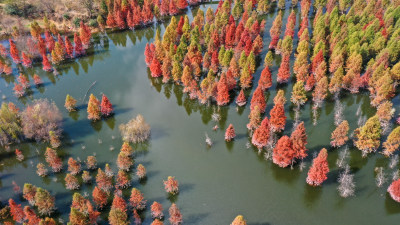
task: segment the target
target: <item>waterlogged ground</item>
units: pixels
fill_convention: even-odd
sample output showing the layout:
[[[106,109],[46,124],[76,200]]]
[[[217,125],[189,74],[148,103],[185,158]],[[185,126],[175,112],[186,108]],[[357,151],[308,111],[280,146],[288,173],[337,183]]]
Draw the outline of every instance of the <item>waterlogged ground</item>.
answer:
[[[243,214],[250,224],[396,224],[400,219],[400,204],[393,201],[386,192],[388,182],[381,188],[376,187],[374,177],[374,167],[383,166],[389,179],[398,166],[393,169],[388,168],[389,160],[378,154],[363,158],[358,150],[351,148],[348,160],[356,180],[356,196],[343,200],[337,193],[337,178],[340,171],[335,164],[340,150],[329,149],[329,164],[331,171],[322,187],[310,187],[305,182],[307,170],[311,163],[313,153],[329,146],[330,134],[334,128],[334,102],[331,95],[318,113],[318,123],[314,127],[310,102],[301,108],[300,119],[305,121],[310,155],[306,160],[306,168],[302,173],[298,166],[282,169],[264,159],[264,154],[245,146],[248,141],[247,127],[249,108],[239,108],[233,103],[226,107],[217,107],[213,105],[200,105],[181,92],[182,88],[173,84],[162,85],[159,79],[151,79],[145,64],[143,52],[147,42],[153,42],[156,28],[165,29],[164,24],[141,30],[107,34],[95,37],[95,45],[90,51],[90,55],[60,66],[58,76],[43,72],[39,66],[23,72],[32,77],[35,72],[45,81],[44,88],[31,88],[31,93],[26,98],[16,99],[12,93],[12,82],[16,76],[3,76],[0,82],[1,95],[21,107],[38,98],[48,98],[54,101],[63,113],[64,123],[63,145],[59,151],[64,160],[64,172],[68,157],[80,158],[83,162],[89,155],[95,154],[101,168],[108,162],[117,173],[116,160],[119,149],[122,143],[118,126],[140,113],[152,127],[151,139],[147,144],[135,146],[136,153],[135,164],[142,163],[147,168],[148,179],[140,184],[135,176],[132,185],[142,191],[147,201],[147,209],[154,200],[163,204],[165,213],[173,200],[182,211],[184,224],[229,224],[237,214]],[[44,151],[47,145],[32,143],[12,147],[22,149],[26,159],[21,163],[16,160],[14,153],[0,153],[0,200],[4,203],[11,197],[22,200],[12,192],[12,180],[21,186],[26,182],[45,188],[56,197],[57,213],[64,221],[68,220],[69,206],[73,192],[65,189],[63,180],[66,173],[52,174],[44,179],[36,175],[36,163],[44,162]],[[370,106],[367,92],[356,95],[344,94],[340,98],[344,109],[344,118],[349,121],[351,130],[356,129],[359,117],[369,117],[376,112]],[[99,98],[103,92],[115,106],[115,116],[109,119],[93,123],[86,118],[87,91],[94,81],[98,82],[89,90]],[[163,188],[163,181],[170,175],[176,177],[180,184],[180,193],[175,199],[169,199]],[[268,102],[267,113],[273,107],[272,101],[277,89],[284,89],[289,100],[293,82],[277,87],[276,82],[266,94]],[[79,112],[68,113],[63,107],[66,94],[70,94],[78,100]],[[294,118],[293,106],[289,101],[285,106],[288,121],[284,134],[290,135]],[[233,143],[225,144],[224,132],[230,122],[235,126],[237,137]],[[264,17],[267,21],[264,46],[270,43],[269,30],[276,13],[273,8],[271,13]],[[271,69],[275,80],[281,57],[276,56],[275,64]],[[90,195],[94,185],[83,185],[79,191]],[[205,143],[205,131],[215,144],[209,149]],[[144,224],[151,224],[150,211],[146,210]],[[215,112],[222,116],[219,122],[213,121],[211,115]],[[257,83],[262,67],[256,71],[254,83]],[[204,5],[199,7],[204,11],[210,6],[215,9],[217,5]],[[283,18],[284,24],[290,12],[286,10]],[[396,97],[394,102],[397,110],[400,98]],[[217,124],[221,129],[215,132],[211,129]],[[196,8],[188,11],[191,19]],[[265,49],[261,55],[262,61],[266,53]],[[124,193],[127,200],[130,189]],[[104,214],[101,224],[106,224]],[[250,89],[246,94],[251,95]]]

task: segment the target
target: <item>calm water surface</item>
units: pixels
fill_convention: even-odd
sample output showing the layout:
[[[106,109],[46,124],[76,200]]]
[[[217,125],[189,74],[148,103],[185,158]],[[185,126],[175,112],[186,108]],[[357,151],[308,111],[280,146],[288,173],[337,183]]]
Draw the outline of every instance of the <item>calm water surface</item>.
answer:
[[[23,72],[31,78],[35,72],[46,82],[43,88],[33,88],[27,97],[20,99],[14,97],[12,91],[14,76],[4,76],[0,81],[1,95],[23,107],[34,99],[47,98],[53,100],[63,113],[64,123],[64,144],[59,151],[64,160],[65,170],[68,157],[80,158],[83,162],[86,157],[95,153],[101,168],[108,162],[117,173],[116,160],[122,143],[118,128],[119,124],[126,122],[138,114],[142,114],[151,126],[152,134],[149,143],[136,146],[135,164],[143,163],[148,171],[148,180],[140,184],[135,177],[132,185],[142,191],[147,201],[144,224],[152,223],[149,208],[153,200],[163,204],[165,215],[172,200],[181,208],[184,224],[229,224],[237,214],[243,214],[250,224],[397,224],[400,219],[400,204],[394,202],[386,192],[387,183],[381,188],[376,188],[374,178],[374,167],[383,166],[388,176],[395,170],[388,167],[389,160],[378,154],[363,158],[358,150],[352,148],[348,161],[355,175],[356,187],[356,196],[343,200],[337,193],[337,178],[340,171],[335,164],[339,150],[329,149],[329,164],[331,171],[322,187],[309,187],[305,181],[308,168],[311,163],[313,152],[317,152],[323,147],[329,148],[330,134],[334,129],[334,102],[331,95],[319,112],[317,125],[313,126],[310,100],[301,110],[300,119],[305,122],[310,153],[306,161],[307,169],[301,172],[298,167],[281,169],[267,160],[256,150],[245,146],[249,140],[246,127],[249,111],[248,107],[238,109],[234,103],[224,107],[200,105],[182,92],[182,88],[173,84],[163,84],[157,79],[151,79],[144,61],[145,43],[154,41],[156,27],[164,31],[164,25],[158,25],[143,30],[112,33],[95,37],[95,44],[89,55],[58,67],[60,75],[56,76],[42,71],[40,65]],[[21,163],[16,161],[14,153],[0,153],[0,199],[4,204],[11,196],[20,200],[13,192],[11,182],[15,181],[21,187],[27,182],[46,188],[55,196],[59,215],[64,221],[68,220],[69,207],[73,191],[67,191],[64,186],[64,173],[56,174],[41,178],[35,174],[37,162],[44,162],[44,151],[47,145],[31,143],[12,147],[22,149],[26,159]],[[87,119],[85,94],[94,81],[98,81],[89,92],[100,98],[102,93],[106,94],[115,107],[115,116],[109,119],[93,123]],[[357,111],[360,106],[362,116],[370,117],[376,111],[370,107],[367,92],[356,95],[343,94],[341,102],[344,107],[344,118],[349,120],[351,131],[357,127]],[[180,184],[180,193],[175,199],[168,199],[161,182],[169,176],[175,176]],[[267,93],[267,113],[272,107],[276,89],[284,89],[289,100],[292,87],[292,82],[285,86],[274,85]],[[78,100],[79,112],[68,113],[63,106],[66,94],[70,94]],[[285,108],[288,119],[284,134],[290,135],[294,118],[293,105],[287,101]],[[233,143],[225,144],[224,131],[231,122],[235,126],[237,137]],[[264,17],[267,21],[264,46],[270,43],[269,30],[277,12],[272,12]],[[276,55],[275,65],[271,68],[275,81],[281,58]],[[94,185],[83,185],[79,191],[90,195]],[[205,143],[205,131],[215,144],[209,149]],[[219,122],[212,121],[211,115],[215,112],[222,116]],[[255,73],[254,84],[258,81],[263,65]],[[286,9],[283,20],[285,24],[289,13]],[[296,8],[297,16],[296,34],[300,18]],[[211,129],[217,124],[220,128],[217,132]],[[191,19],[196,8],[188,13]],[[260,55],[263,62],[266,50]],[[210,6],[202,5],[204,11]],[[127,199],[130,189],[125,193]],[[245,94],[251,95],[252,89]]]

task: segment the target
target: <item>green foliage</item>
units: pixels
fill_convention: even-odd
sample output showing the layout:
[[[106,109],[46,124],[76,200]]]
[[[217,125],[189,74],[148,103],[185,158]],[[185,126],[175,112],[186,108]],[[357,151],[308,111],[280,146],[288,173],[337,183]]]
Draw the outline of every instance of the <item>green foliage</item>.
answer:
[[[77,17],[75,17],[73,21],[73,24],[76,26],[74,27],[79,27],[80,25],[81,19]]]
[[[88,25],[92,27],[97,27],[98,25],[97,19],[91,19],[90,21],[89,19],[89,24]]]
[[[20,136],[22,132],[20,121],[20,119],[18,113],[10,109],[8,104],[7,104],[3,102],[0,109],[0,144],[4,146],[15,142],[18,141]]]

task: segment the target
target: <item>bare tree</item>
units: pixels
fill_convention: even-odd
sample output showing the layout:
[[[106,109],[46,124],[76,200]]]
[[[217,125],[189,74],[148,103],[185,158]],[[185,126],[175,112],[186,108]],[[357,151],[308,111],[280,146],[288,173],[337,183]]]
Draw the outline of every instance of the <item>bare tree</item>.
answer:
[[[350,173],[350,169],[349,165],[345,165],[345,170],[340,174],[338,179],[339,183],[338,190],[341,197],[346,198],[354,195],[355,191],[354,175]]]
[[[343,150],[340,151],[339,156],[336,162],[336,165],[340,168],[344,168],[346,165],[346,161],[349,156],[348,146],[346,144],[343,149]]]
[[[392,169],[397,165],[399,161],[399,156],[397,155],[395,155],[391,157],[390,160],[389,167]]]
[[[387,177],[386,179],[385,174],[383,170],[383,167],[377,167],[375,168],[376,176],[376,183],[377,187],[382,187],[382,185],[387,181]]]

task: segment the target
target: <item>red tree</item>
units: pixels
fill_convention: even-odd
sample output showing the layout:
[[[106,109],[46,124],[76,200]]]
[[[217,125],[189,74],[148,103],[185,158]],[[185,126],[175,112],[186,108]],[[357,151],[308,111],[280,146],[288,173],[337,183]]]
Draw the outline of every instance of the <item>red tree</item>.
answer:
[[[236,134],[235,135],[235,130],[232,124],[230,124],[226,130],[225,135],[225,140],[229,142],[230,141],[234,138],[235,138]]]
[[[18,49],[17,48],[13,40],[11,39],[9,39],[10,49],[10,55],[15,63],[18,64],[21,62]]]
[[[272,86],[272,82],[271,73],[268,66],[266,65],[262,72],[259,80],[258,85],[264,91]]]
[[[292,132],[291,137],[290,137],[293,144],[293,149],[296,153],[296,155],[295,157],[299,159],[303,159],[308,156],[306,151],[307,151],[306,147],[307,141],[307,135],[305,131],[304,122],[301,122],[301,123],[297,125],[294,131]]]
[[[265,117],[261,123],[261,124],[255,131],[252,138],[252,144],[256,146],[257,148],[261,149],[266,146],[267,146],[270,134],[270,128],[269,121],[267,117]]]
[[[108,27],[112,28],[116,27],[116,22],[114,18],[114,16],[111,11],[109,11],[106,22],[107,26],[110,26]]]
[[[137,210],[141,210],[145,208],[146,199],[145,201],[143,195],[138,189],[134,188],[133,188],[131,192],[131,195],[129,201],[132,207]]]
[[[329,170],[327,159],[328,154],[326,149],[324,147],[319,153],[317,157],[313,160],[313,163],[311,167],[308,172],[308,177],[307,175],[306,181],[309,185],[316,186],[318,186],[322,184],[327,178],[327,174]]]
[[[146,45],[144,54],[145,56],[145,61],[148,66],[151,64],[155,54],[154,53],[152,49],[156,49],[154,48],[156,47],[152,48],[153,43],[150,44],[150,46],[147,42]]]
[[[26,52],[22,52],[22,63],[25,67],[29,67],[28,68],[32,66],[32,61],[28,55],[26,54],[24,53]]]
[[[103,94],[101,102],[101,114],[106,117],[110,116],[113,112],[113,107],[109,100],[106,96],[106,95]]]
[[[73,46],[68,37],[65,37],[65,50],[67,57],[72,58],[73,58]]]
[[[21,97],[25,95],[25,90],[22,85],[18,83],[14,83],[14,89],[13,87],[14,93],[17,97]]]
[[[154,219],[156,218],[158,219],[162,219],[163,217],[163,208],[161,204],[155,201],[154,201],[152,205],[151,206],[151,214]]]
[[[13,220],[19,223],[22,223],[24,221],[25,217],[23,210],[20,203],[19,206],[14,200],[10,198],[9,201],[10,212],[13,218]]]
[[[169,3],[169,14],[172,15],[177,15],[179,11],[178,10],[178,9],[174,0],[170,0]]]
[[[176,181],[175,177],[169,176],[168,177],[167,181],[163,181],[164,183],[165,191],[171,194],[177,194],[179,192],[178,185],[179,185],[177,179]]]
[[[271,130],[274,132],[278,132],[283,131],[286,123],[286,118],[284,110],[284,105],[279,103],[277,105],[276,103],[272,109],[271,108],[270,115],[270,120]]]
[[[250,108],[252,110],[257,106],[258,106],[261,113],[264,113],[265,111],[266,105],[264,93],[261,87],[259,85],[254,92],[253,96],[252,96]]]
[[[188,5],[188,2],[185,0],[178,0],[177,5],[177,7],[181,10],[185,9]]]
[[[400,179],[396,179],[398,180],[393,181],[390,186],[389,186],[387,190],[392,198],[394,200],[398,202],[400,202]]]
[[[169,220],[172,225],[177,225],[182,224],[182,216],[179,209],[178,208],[175,203],[172,203],[171,207],[169,209],[169,213],[170,217]]]
[[[28,221],[27,222],[28,225],[38,225],[40,221],[40,218],[36,215],[35,211],[28,206],[25,206],[24,208],[24,212],[25,216]]]
[[[244,92],[242,88],[237,98],[236,103],[238,106],[243,106],[247,103],[246,98],[244,94]]]
[[[158,59],[154,56],[151,62],[150,66],[151,76],[154,77],[160,77],[162,74],[161,65]]]
[[[290,75],[290,60],[289,62],[290,56],[288,55],[284,55],[282,59],[282,61],[280,67],[278,71],[277,78],[277,82],[280,83],[286,83],[289,81]]]
[[[108,197],[108,193],[104,191],[96,186],[95,187],[93,190],[92,195],[94,203],[100,208],[103,208],[107,203]]]
[[[277,143],[273,151],[273,163],[277,164],[280,167],[287,167],[287,166],[292,164],[296,154],[295,149],[294,151],[292,142],[289,137],[285,135],[280,138]]]
[[[81,21],[80,24],[80,28],[79,32],[80,38],[82,42],[86,49],[90,43],[91,35],[91,31],[89,27]]]
[[[76,32],[74,35],[75,52],[75,56],[79,56],[84,54],[84,52],[81,40],[78,34]]]
[[[47,148],[45,154],[45,159],[46,161],[50,166],[54,172],[58,172],[61,171],[62,167],[62,161],[58,156],[55,150],[51,149],[52,148]]]
[[[44,84],[43,83],[42,79],[36,74],[35,73],[33,77],[34,81],[34,84],[37,86]]]
[[[228,104],[230,100],[229,97],[229,90],[227,85],[226,78],[225,76],[222,76],[218,83],[217,88],[217,98],[216,96],[217,104],[220,106]]]
[[[43,66],[43,70],[49,72],[52,70],[52,67],[50,63],[46,54],[42,56],[43,58],[42,64]]]

